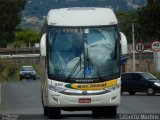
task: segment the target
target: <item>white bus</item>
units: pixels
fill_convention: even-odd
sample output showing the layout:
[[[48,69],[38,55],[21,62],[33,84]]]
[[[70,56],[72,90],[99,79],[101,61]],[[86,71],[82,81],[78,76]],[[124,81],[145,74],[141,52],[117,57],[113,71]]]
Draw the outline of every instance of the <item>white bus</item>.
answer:
[[[120,73],[120,56],[127,53],[127,43],[126,38],[124,34],[118,31],[118,23],[114,13],[111,9],[106,8],[86,7],[75,7],[71,8],[63,8],[50,10],[48,14],[46,22],[42,30],[42,36],[40,44],[41,58],[41,71],[42,69],[41,85],[42,101],[44,109],[44,115],[53,118],[60,118],[61,114],[61,110],[73,111],[76,110],[92,110],[93,117],[104,117],[108,115],[113,115],[114,117],[117,113],[117,107],[120,103],[120,88],[121,82]]]

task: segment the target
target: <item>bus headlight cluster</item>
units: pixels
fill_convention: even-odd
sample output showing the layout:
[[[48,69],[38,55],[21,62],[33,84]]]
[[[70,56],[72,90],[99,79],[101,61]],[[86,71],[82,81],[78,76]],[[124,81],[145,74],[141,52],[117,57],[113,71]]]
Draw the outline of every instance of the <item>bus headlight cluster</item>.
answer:
[[[116,90],[120,88],[120,84],[117,84],[111,87],[107,88],[107,90],[112,91]]]
[[[61,92],[65,90],[65,89],[55,86],[51,85],[49,85],[48,88],[53,91],[57,92]]]

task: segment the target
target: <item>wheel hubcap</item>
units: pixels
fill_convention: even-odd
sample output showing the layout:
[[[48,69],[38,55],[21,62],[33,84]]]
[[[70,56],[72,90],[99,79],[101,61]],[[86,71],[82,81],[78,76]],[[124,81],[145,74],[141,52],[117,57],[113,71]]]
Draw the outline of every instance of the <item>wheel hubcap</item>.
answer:
[[[153,89],[151,88],[149,88],[148,91],[149,94],[153,94]]]

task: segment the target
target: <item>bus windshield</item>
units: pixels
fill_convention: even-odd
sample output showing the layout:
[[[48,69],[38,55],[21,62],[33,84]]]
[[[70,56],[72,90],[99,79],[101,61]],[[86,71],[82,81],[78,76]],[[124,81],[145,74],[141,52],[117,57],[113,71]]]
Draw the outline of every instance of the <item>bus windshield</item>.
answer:
[[[118,43],[118,36],[117,27],[115,26],[105,26],[101,27],[97,27],[79,28],[49,27],[48,34],[48,73],[50,76],[59,78],[60,81],[62,78],[66,80],[71,79],[96,79],[105,80],[109,76],[114,76],[115,74],[119,74],[120,70],[119,67],[119,53],[118,51],[119,47],[117,43]]]

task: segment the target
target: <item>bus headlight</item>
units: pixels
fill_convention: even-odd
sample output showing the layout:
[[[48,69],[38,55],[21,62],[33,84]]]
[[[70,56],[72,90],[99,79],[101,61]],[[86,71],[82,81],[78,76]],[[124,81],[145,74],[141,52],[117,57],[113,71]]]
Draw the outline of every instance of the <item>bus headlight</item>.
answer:
[[[56,92],[58,92],[59,93],[64,91],[66,89],[55,86],[51,85],[48,85],[48,88],[53,91]]]
[[[117,84],[111,87],[107,88],[107,90],[112,91],[116,90],[120,88],[120,84]]]

